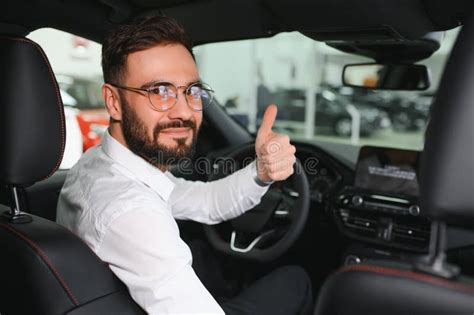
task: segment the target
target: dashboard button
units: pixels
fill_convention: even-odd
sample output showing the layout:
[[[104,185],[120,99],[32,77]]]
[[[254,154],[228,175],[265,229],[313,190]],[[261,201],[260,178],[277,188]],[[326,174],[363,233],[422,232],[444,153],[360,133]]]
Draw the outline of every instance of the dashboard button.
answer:
[[[411,205],[408,210],[410,214],[414,216],[418,216],[420,213],[420,207],[417,205]]]
[[[349,255],[345,257],[344,264],[347,265],[359,264],[361,263],[361,259],[357,256],[353,255]]]
[[[362,205],[364,201],[362,197],[357,195],[356,195],[352,197],[352,203],[354,206],[358,206]]]

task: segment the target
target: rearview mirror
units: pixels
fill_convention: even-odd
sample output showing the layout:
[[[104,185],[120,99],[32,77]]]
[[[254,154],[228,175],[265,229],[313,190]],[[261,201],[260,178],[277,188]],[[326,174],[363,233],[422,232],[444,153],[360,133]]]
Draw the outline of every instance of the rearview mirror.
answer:
[[[427,90],[430,86],[430,76],[429,71],[426,66],[422,65],[408,64],[373,64],[351,64],[344,67],[342,79],[344,86],[359,87],[370,89],[403,90]]]

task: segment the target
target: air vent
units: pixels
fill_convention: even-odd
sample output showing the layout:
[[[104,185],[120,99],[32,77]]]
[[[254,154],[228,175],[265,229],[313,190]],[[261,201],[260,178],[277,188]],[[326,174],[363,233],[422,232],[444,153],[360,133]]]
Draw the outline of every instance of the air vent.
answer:
[[[419,252],[426,252],[429,245],[430,237],[430,224],[428,221],[410,216],[390,215],[383,213],[371,211],[365,211],[343,208],[339,208],[336,213],[342,230],[348,237],[367,242],[402,249]]]
[[[361,236],[371,237],[375,237],[377,233],[377,227],[378,225],[376,217],[370,214],[366,213],[356,212],[345,209],[339,209],[339,213],[341,217],[343,225],[351,232]]]
[[[423,247],[428,245],[430,238],[430,229],[429,225],[419,224],[416,225],[412,224],[403,224],[395,222],[393,226],[392,233],[392,240],[397,243],[412,246],[419,246]]]

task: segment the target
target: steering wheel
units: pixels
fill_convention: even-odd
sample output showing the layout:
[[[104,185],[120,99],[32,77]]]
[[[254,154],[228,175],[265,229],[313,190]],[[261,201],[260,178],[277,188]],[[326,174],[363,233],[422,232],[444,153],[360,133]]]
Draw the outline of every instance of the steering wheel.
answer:
[[[264,262],[272,261],[287,251],[295,242],[303,230],[308,217],[310,200],[309,184],[301,163],[297,160],[294,166],[294,173],[285,181],[273,183],[262,198],[260,204],[238,217],[216,225],[204,225],[204,231],[211,245],[217,250],[225,254],[249,260]],[[215,171],[208,180],[214,180],[226,176],[226,172],[229,168],[229,163],[233,163],[231,172],[240,168],[255,158],[255,143],[249,143],[228,154],[227,158],[217,160],[213,167]],[[227,169],[222,171],[219,169]]]

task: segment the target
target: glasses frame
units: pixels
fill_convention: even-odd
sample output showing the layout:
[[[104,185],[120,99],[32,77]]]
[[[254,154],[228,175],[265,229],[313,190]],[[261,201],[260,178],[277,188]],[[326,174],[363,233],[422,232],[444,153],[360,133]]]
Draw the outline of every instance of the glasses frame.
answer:
[[[152,108],[157,111],[161,112],[165,112],[173,108],[177,103],[179,99],[179,89],[184,88],[183,94],[186,95],[191,87],[198,85],[204,85],[210,88],[201,88],[204,90],[213,93],[215,93],[213,89],[207,84],[203,82],[194,82],[187,86],[177,86],[170,82],[164,82],[166,81],[154,84],[149,87],[145,88],[141,88],[125,86],[120,85],[112,83],[109,83],[110,85],[115,87],[121,89],[137,93],[148,97],[149,102]],[[178,92],[176,95],[176,99],[172,105],[165,109],[160,109],[155,106],[151,100],[150,94],[152,90],[155,86],[160,84],[164,84],[174,86]],[[187,98],[185,95],[185,100],[188,107],[194,111],[203,111],[204,107],[200,109],[193,108],[189,103]],[[209,103],[210,105],[214,99],[212,93]]]

